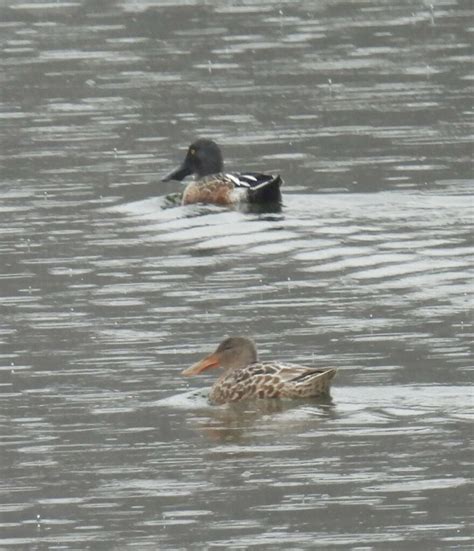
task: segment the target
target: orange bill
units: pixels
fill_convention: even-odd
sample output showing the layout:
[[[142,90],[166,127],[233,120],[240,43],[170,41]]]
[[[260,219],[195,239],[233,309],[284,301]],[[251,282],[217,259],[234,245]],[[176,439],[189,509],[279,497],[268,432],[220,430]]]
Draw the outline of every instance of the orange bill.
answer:
[[[190,376],[197,375],[204,371],[208,369],[220,367],[220,363],[217,354],[213,353],[183,371],[182,370],[182,375],[186,376]]]

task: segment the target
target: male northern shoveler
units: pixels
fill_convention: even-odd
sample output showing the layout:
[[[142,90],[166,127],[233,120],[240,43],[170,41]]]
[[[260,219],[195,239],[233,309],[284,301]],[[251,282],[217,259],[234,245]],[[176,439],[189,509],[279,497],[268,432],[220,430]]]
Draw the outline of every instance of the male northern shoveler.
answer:
[[[230,337],[221,342],[214,352],[182,372],[186,376],[196,375],[210,368],[223,367],[225,371],[213,385],[209,394],[209,402],[215,405],[255,398],[304,398],[328,396],[330,383],[336,373],[336,369],[319,369],[293,364],[286,364],[275,362],[258,362],[257,350],[254,341],[245,337]]]
[[[196,179],[187,185],[184,191],[182,200],[182,204],[203,203],[209,203],[223,205],[227,205],[245,201],[252,203],[264,203],[277,204],[281,202],[280,187],[283,181],[279,175],[270,175],[250,172],[246,173],[223,173],[223,160],[221,150],[214,141],[201,138],[189,146],[186,156],[182,165],[164,177],[162,181],[177,180],[182,181],[186,176],[194,175]]]

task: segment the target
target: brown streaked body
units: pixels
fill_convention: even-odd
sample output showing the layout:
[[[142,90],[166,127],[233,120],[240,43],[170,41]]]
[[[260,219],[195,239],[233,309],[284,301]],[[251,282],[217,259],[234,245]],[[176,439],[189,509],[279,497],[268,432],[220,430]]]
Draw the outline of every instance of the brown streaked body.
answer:
[[[259,362],[254,341],[245,337],[230,337],[221,342],[215,351],[189,368],[183,371],[183,375],[188,376],[195,375],[212,368],[222,367],[224,372],[213,385],[209,394],[209,403],[217,405],[249,399],[270,398],[288,398],[292,399],[328,396],[331,382],[336,373],[336,368],[320,369],[293,364],[276,362]]]

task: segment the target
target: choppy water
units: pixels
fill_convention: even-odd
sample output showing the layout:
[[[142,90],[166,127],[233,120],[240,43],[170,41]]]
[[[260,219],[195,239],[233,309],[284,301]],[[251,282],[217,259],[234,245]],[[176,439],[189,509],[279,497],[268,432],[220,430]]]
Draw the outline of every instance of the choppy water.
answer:
[[[128,1],[3,2],[0,11],[1,48],[0,153],[0,548],[7,549],[472,549],[472,365],[473,218],[470,71],[472,11],[467,2],[318,2],[190,2]],[[339,368],[331,401],[210,407],[203,398],[209,378],[183,379],[179,372],[211,349],[227,334],[254,334],[263,357]],[[179,184],[158,182],[179,161],[187,144],[200,134],[215,138],[224,148],[228,168],[279,171],[286,180],[282,212],[249,212],[201,206],[169,207],[164,196],[179,190]]]

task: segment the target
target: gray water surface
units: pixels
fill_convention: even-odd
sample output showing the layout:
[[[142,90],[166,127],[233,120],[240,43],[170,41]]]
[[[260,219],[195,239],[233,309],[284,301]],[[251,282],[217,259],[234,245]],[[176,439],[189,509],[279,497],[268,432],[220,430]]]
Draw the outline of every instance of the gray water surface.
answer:
[[[473,11],[467,2],[400,2],[228,1],[188,2],[141,0],[3,2],[0,8],[1,54],[0,136],[0,549],[172,549],[472,549],[472,370],[473,220],[471,116]],[[338,369],[330,401],[244,403],[231,407],[210,407],[204,397],[213,377],[182,378],[179,372],[213,349],[225,335],[254,335],[262,357]],[[188,144],[198,136],[212,137],[222,145],[228,169],[280,172],[285,180],[283,205],[280,212],[174,205],[165,197],[183,190],[179,183],[159,180],[180,161]]]

